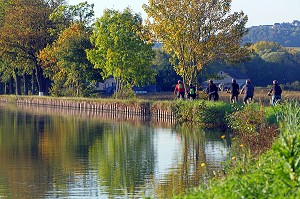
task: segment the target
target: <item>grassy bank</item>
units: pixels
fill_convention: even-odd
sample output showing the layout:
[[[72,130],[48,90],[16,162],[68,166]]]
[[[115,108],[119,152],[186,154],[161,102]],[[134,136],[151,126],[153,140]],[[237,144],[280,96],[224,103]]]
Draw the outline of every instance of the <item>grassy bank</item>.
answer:
[[[222,178],[216,178],[191,191],[186,195],[175,197],[178,198],[264,198],[300,198],[300,106],[298,102],[291,102],[278,107],[266,107],[250,106],[238,112],[234,112],[229,120],[232,128],[236,130],[237,134],[243,138],[252,138],[241,143],[242,139],[238,139],[233,146],[232,158],[227,164],[225,171],[226,175]],[[261,148],[266,147],[265,145],[267,140],[261,141],[261,135],[265,136],[271,144],[268,149],[264,150],[260,155],[252,154],[253,150],[248,149],[252,147]],[[278,123],[279,129],[271,128]],[[248,122],[243,118],[247,112]],[[273,121],[275,114],[278,122]],[[275,132],[276,133],[269,137],[267,136]],[[245,126],[241,128],[242,122]]]

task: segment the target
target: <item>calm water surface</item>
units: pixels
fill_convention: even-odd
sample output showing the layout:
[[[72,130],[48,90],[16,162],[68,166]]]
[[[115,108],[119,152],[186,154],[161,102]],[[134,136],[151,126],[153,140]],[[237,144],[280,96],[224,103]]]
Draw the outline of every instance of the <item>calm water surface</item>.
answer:
[[[196,186],[205,181],[205,176],[221,169],[229,150],[228,144],[219,137],[223,134],[217,131],[205,132],[199,129],[175,128],[170,124],[144,120],[132,117],[113,116],[106,113],[97,113],[41,107],[11,106],[1,104],[0,109],[0,198],[106,198],[142,198],[146,197],[159,198],[170,198],[173,194],[177,194],[191,187]]]

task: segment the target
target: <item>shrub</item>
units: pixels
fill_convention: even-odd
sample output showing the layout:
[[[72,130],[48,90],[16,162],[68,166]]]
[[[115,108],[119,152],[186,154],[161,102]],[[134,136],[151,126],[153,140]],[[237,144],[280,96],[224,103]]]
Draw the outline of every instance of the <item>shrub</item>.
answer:
[[[257,104],[251,104],[241,107],[236,107],[236,110],[232,114],[227,116],[228,123],[230,128],[234,131],[235,136],[240,140],[240,142],[250,149],[252,155],[256,156],[262,153],[271,148],[272,144],[273,144],[274,140],[278,134],[278,128],[276,124],[277,123],[273,121],[275,117],[275,111],[271,109],[266,113],[265,108]],[[272,121],[275,123],[269,123]],[[266,119],[266,115],[268,116]]]
[[[132,88],[129,84],[127,84],[123,86],[119,91],[114,93],[113,96],[114,98],[121,99],[132,99],[136,98],[136,94],[134,92]]]
[[[298,81],[294,81],[296,82],[288,83],[281,85],[282,89],[285,90],[289,90],[300,91],[300,82]]]
[[[223,128],[228,125],[226,119],[225,121],[225,116],[232,111],[230,104],[223,102],[209,102],[202,100],[189,101],[187,100],[177,100],[175,104],[173,105],[172,110],[175,115],[176,119],[177,122],[182,123],[188,122],[189,123],[196,123],[201,126],[208,127],[219,127]]]

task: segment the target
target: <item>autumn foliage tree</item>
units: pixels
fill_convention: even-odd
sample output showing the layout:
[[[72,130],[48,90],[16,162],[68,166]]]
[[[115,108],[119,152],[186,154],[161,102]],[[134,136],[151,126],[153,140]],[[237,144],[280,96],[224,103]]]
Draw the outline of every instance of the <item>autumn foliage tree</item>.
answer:
[[[148,16],[148,20],[147,24],[153,32],[156,40],[163,43],[164,50],[173,55],[173,61],[174,67],[177,73],[182,76],[185,83],[189,83],[196,82],[197,76],[205,66],[214,61],[223,60],[230,61],[234,61],[238,60],[248,52],[247,49],[240,46],[241,39],[246,33],[245,23],[247,22],[247,16],[242,12],[230,13],[231,4],[231,0],[168,0],[149,0],[149,4],[143,6]]]
[[[86,2],[71,6],[65,5],[57,7],[52,14],[51,12],[50,19],[57,25],[50,29],[51,34],[58,35],[58,38],[52,43],[47,45],[47,47],[40,51],[38,55],[39,61],[43,69],[46,76],[52,80],[51,90],[50,91],[53,96],[86,96],[94,88],[93,81],[94,74],[99,72],[94,69],[92,65],[87,59],[85,50],[91,48],[91,43],[89,39],[91,32],[90,24],[94,16],[93,5]]]
[[[40,0],[9,0],[7,1],[0,1],[2,7],[3,13],[1,13],[0,36],[0,57],[5,63],[5,67],[10,68],[12,73],[11,76],[15,78],[16,84],[16,94],[20,94],[19,89],[20,91],[19,77],[24,76],[23,83],[24,81],[25,95],[27,91],[26,75],[33,75],[38,84],[38,89],[40,93],[44,93],[46,91],[45,80],[43,73],[43,71],[38,62],[37,55],[38,51],[44,48],[47,44],[53,40],[48,31],[49,28],[53,25],[49,19],[49,16],[53,11],[63,1],[59,0],[52,0],[48,1]]]
[[[51,94],[55,96],[85,96],[88,91],[89,85],[91,85],[93,74],[97,72],[93,68],[92,64],[87,60],[85,50],[91,48],[91,44],[89,39],[90,35],[84,26],[80,23],[75,23],[66,29],[62,32],[57,40],[51,45],[41,51],[39,55],[39,59],[42,65],[47,76],[53,81],[51,89]]]
[[[131,10],[127,8],[122,12],[111,10],[105,10],[103,16],[96,21],[92,36],[90,38],[94,48],[87,51],[88,59],[94,64],[95,68],[101,69],[101,75],[105,78],[112,76],[115,78],[117,84],[116,87],[117,92],[121,90],[122,86],[129,85],[131,86],[136,85],[141,85],[145,83],[149,83],[153,81],[155,76],[154,70],[151,66],[151,63],[154,56],[154,52],[152,49],[152,44],[147,43],[144,33],[144,29],[140,15],[136,14],[133,14]]]

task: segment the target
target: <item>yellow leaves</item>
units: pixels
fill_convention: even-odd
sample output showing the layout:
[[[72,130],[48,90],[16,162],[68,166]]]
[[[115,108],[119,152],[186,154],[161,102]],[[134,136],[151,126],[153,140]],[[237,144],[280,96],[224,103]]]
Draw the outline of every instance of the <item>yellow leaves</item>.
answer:
[[[149,17],[148,24],[159,40],[164,43],[164,47],[166,48],[168,53],[172,53],[176,54],[179,61],[177,73],[178,75],[188,74],[189,67],[201,71],[204,65],[213,61],[216,59],[228,59],[236,54],[236,52],[240,46],[239,42],[241,37],[246,33],[241,30],[240,32],[236,33],[235,26],[234,24],[243,24],[246,19],[242,13],[235,13],[234,16],[229,16],[225,15],[230,11],[230,2],[208,1],[186,0],[176,1],[155,0],[157,1],[149,1],[149,5],[144,7]],[[191,54],[194,59],[191,59]],[[191,79],[195,77],[190,77]]]
[[[83,31],[83,29],[82,25],[81,25],[77,23],[76,23],[72,25],[63,32],[59,37],[57,41],[57,43],[58,45],[63,43],[66,41],[64,40],[69,40],[73,38],[80,37]]]

